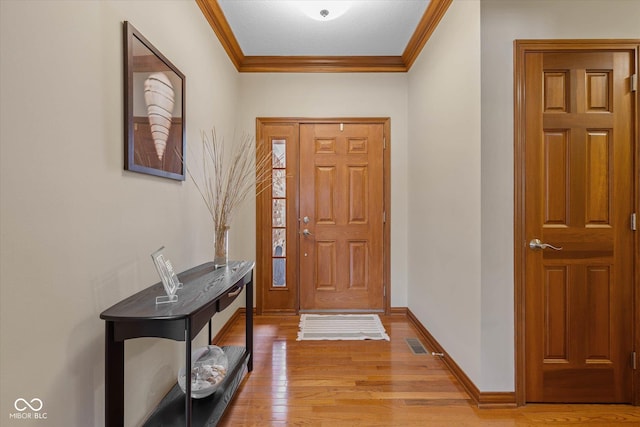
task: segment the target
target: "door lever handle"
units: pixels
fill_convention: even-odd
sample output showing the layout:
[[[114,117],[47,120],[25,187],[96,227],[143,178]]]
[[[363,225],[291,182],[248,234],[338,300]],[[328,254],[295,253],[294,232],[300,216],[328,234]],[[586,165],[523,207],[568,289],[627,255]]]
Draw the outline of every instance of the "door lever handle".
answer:
[[[549,248],[555,250],[555,251],[559,251],[563,249],[562,247],[557,247],[550,244],[544,243],[541,242],[541,240],[536,238],[537,239],[532,239],[529,243],[529,245],[530,249],[535,250],[539,249],[541,250]]]
[[[302,234],[305,236],[312,236],[313,234],[307,229],[303,229]]]

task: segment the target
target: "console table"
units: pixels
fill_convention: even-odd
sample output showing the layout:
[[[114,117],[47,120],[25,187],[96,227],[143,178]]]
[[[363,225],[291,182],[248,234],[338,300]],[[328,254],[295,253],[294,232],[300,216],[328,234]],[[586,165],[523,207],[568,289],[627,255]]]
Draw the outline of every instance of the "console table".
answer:
[[[213,263],[206,263],[178,274],[178,279],[185,285],[177,291],[178,301],[174,303],[156,304],[155,297],[165,294],[162,283],[158,283],[127,298],[101,313],[100,318],[106,321],[105,344],[105,427],[124,426],[124,342],[128,339],[143,337],[154,337],[185,341],[185,366],[191,366],[191,341],[208,322],[209,325],[209,343],[211,343],[211,319],[215,313],[224,310],[245,287],[246,305],[246,347],[222,347],[229,361],[227,376],[212,395],[202,399],[191,399],[191,381],[185,381],[186,394],[176,383],[143,425],[150,426],[215,426],[220,419],[246,373],[252,370],[253,332],[253,273],[254,263],[249,261],[230,261],[226,267],[216,269]]]

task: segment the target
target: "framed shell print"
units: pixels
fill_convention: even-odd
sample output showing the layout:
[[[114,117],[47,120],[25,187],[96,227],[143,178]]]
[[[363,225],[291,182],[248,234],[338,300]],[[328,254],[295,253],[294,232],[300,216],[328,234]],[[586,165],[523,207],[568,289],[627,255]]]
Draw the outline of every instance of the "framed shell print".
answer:
[[[124,112],[125,134],[124,169],[178,180],[185,180],[185,149],[186,145],[185,118],[185,76],[141,34],[130,23],[125,21],[123,26],[124,46]]]

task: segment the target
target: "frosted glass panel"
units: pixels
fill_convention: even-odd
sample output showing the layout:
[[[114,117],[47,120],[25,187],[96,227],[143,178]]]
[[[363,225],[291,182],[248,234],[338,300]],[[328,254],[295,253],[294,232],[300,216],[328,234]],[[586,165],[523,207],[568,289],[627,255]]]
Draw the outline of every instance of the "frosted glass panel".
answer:
[[[286,229],[273,229],[273,256],[278,257],[286,257]]]
[[[273,199],[272,227],[286,227],[286,199]]]
[[[272,287],[286,287],[286,182],[286,140],[280,139],[275,139],[271,141],[272,143],[272,245]]]
[[[273,168],[286,168],[285,146],[285,140],[272,140],[272,148]]]
[[[286,172],[284,169],[273,169],[272,196],[276,198],[286,198],[286,178],[285,180]]]
[[[286,259],[282,258],[273,258],[273,287],[286,287]]]

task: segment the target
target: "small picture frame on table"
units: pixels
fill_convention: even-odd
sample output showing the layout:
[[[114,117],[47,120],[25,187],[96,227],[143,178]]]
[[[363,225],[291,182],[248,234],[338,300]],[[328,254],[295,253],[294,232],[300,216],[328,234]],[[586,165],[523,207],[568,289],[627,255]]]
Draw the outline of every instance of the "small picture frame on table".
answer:
[[[178,296],[175,291],[183,286],[179,281],[171,263],[164,255],[164,246],[163,246],[151,254],[151,257],[162,282],[166,295],[158,296],[156,298],[156,304],[171,303],[178,301]]]

